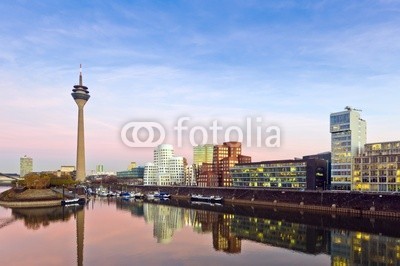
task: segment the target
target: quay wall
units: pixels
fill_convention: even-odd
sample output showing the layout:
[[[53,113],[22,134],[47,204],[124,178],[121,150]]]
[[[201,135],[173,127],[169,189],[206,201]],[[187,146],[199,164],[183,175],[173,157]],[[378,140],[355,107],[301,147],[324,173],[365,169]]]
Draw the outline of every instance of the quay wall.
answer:
[[[189,198],[191,194],[214,195],[223,196],[226,203],[259,206],[269,206],[283,208],[294,208],[300,210],[316,212],[326,212],[370,216],[383,216],[400,218],[400,193],[361,192],[347,191],[303,191],[281,190],[262,189],[258,188],[209,187],[205,188],[201,187],[169,186],[128,186],[128,189],[139,191],[146,193],[153,191],[164,191],[170,193],[172,198],[179,198],[184,199]]]

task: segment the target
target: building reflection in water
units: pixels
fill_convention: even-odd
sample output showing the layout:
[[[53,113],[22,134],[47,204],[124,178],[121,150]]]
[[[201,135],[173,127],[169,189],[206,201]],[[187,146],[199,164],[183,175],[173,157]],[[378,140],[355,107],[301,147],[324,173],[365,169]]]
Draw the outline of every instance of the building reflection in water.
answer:
[[[213,248],[217,251],[222,251],[228,253],[241,253],[242,240],[247,240],[312,255],[326,254],[331,256],[331,264],[336,266],[353,265],[400,265],[400,239],[391,237],[344,230],[336,230],[278,220],[250,217],[232,214],[220,213],[203,210],[186,209],[169,205],[146,203],[127,203],[119,208],[130,210],[134,216],[143,216],[145,221],[153,224],[153,234],[158,243],[170,243],[175,231],[190,225],[196,233],[212,233]]]
[[[338,266],[347,265],[400,265],[400,239],[390,237],[357,232],[353,232],[338,230],[333,230],[331,233],[332,237],[331,246],[331,257],[332,265]]]

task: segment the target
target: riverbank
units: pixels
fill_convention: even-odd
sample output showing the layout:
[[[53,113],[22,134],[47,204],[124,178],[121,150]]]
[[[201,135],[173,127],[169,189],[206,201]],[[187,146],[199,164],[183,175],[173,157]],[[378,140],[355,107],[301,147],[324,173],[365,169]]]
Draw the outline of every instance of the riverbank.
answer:
[[[0,205],[11,208],[27,208],[46,207],[61,206],[62,194],[56,192],[50,189],[20,189],[12,188],[5,191],[0,194]]]
[[[191,187],[173,186],[169,187],[147,186],[128,186],[129,189],[139,191],[146,193],[157,190],[168,192],[172,198],[189,199],[191,194],[216,195],[224,197],[225,202],[238,205],[259,206],[265,206],[285,209],[296,209],[304,211],[319,213],[348,214],[357,216],[376,217],[389,217],[400,218],[400,193],[367,193],[348,191],[303,191],[277,190],[254,188],[213,188]]]

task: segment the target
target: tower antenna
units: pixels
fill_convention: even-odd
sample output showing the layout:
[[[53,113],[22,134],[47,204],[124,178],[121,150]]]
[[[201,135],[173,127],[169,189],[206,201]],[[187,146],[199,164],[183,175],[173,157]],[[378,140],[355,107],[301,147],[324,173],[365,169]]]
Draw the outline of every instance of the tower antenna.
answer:
[[[82,78],[82,64],[80,64],[80,72],[79,81],[79,85],[82,86],[83,85]]]

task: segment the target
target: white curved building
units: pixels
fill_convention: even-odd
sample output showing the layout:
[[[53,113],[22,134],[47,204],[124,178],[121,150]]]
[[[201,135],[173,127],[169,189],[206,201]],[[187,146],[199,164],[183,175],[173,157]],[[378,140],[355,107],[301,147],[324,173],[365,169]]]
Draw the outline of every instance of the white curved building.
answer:
[[[144,185],[150,185],[167,186],[184,183],[185,172],[184,171],[185,159],[182,157],[174,157],[174,151],[173,146],[169,144],[162,144],[157,147],[154,151],[154,163],[150,163],[146,164],[144,172]]]

